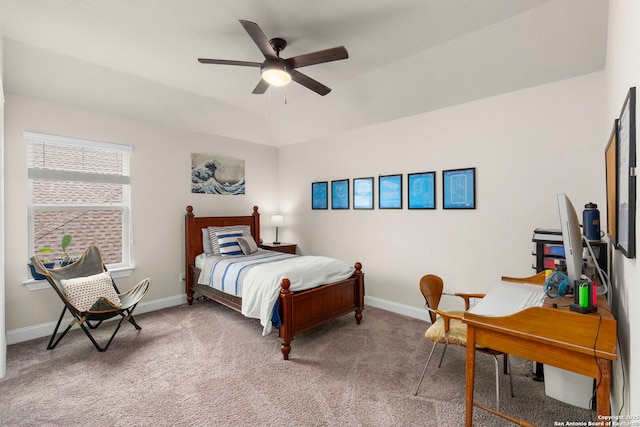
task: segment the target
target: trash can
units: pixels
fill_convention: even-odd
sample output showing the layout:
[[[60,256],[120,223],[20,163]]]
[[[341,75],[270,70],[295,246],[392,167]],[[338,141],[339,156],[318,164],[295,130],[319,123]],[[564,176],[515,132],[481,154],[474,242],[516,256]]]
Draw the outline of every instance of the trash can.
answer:
[[[593,393],[595,385],[595,379],[590,377],[565,370],[545,364],[544,369],[545,394],[550,397],[563,402],[585,409],[595,409],[595,394]]]

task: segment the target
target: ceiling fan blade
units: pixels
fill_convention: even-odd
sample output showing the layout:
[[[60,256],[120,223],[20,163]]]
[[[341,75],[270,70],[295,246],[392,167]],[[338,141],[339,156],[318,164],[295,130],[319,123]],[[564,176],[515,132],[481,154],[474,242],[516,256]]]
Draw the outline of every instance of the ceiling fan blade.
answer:
[[[246,66],[257,67],[261,67],[262,63],[258,62],[245,61],[229,60],[210,59],[206,58],[198,58],[198,62],[205,64],[210,64],[233,65]]]
[[[265,80],[261,78],[259,82],[254,89],[252,93],[255,94],[263,94],[269,89],[270,85]]]
[[[345,59],[349,58],[346,48],[343,46],[333,48],[315,52],[297,56],[286,59],[286,61],[292,65],[295,68],[303,67],[316,64],[328,62]]]
[[[244,20],[239,20],[241,24],[253,40],[259,49],[267,59],[271,59],[278,58],[277,54],[271,45],[269,40],[257,24],[253,22]]]
[[[323,96],[329,93],[332,90],[326,86],[302,73],[301,73],[294,69],[291,72],[292,80]]]

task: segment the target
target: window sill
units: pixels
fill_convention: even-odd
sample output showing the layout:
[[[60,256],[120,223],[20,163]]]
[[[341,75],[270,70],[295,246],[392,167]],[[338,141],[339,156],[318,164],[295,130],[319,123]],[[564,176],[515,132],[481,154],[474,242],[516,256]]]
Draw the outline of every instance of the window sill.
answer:
[[[45,280],[27,279],[21,283],[30,291],[34,291],[46,289],[49,289],[50,287],[49,283]],[[109,269],[109,271],[114,279],[126,277],[131,277],[132,273],[136,266],[131,266],[129,267],[124,267]]]

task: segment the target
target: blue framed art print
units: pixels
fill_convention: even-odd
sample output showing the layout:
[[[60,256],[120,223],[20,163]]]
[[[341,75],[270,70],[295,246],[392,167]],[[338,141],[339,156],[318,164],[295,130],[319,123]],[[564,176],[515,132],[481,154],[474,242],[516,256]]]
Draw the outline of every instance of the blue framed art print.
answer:
[[[435,172],[423,172],[421,173],[414,173],[408,174],[408,209],[436,209],[435,194]]]
[[[444,209],[476,209],[476,187],[475,168],[467,168],[463,169],[447,170],[443,171],[443,205]]]
[[[373,197],[374,179],[372,176],[367,178],[357,178],[353,179],[353,209],[374,209],[373,201]]]
[[[402,174],[397,174],[395,175],[383,175],[379,176],[379,209],[402,209]]]
[[[331,182],[331,205],[332,209],[349,209],[349,179],[343,179],[341,180],[336,180]]]
[[[312,182],[312,209],[317,210],[328,209],[328,184],[327,180],[322,182]]]

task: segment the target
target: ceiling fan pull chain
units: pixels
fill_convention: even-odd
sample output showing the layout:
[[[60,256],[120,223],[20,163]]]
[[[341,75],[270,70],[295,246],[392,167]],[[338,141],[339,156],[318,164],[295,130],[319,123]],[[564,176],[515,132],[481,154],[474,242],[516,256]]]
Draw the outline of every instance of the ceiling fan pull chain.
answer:
[[[288,85],[285,85],[284,90],[285,90],[284,105],[288,105],[287,104]],[[286,65],[285,65],[284,69],[289,75],[290,73],[290,71],[288,70]]]

